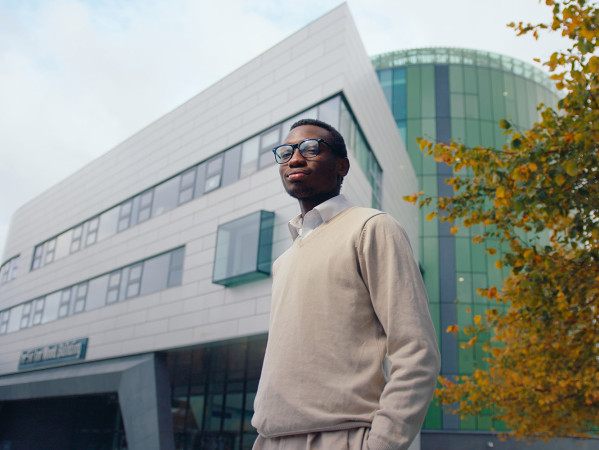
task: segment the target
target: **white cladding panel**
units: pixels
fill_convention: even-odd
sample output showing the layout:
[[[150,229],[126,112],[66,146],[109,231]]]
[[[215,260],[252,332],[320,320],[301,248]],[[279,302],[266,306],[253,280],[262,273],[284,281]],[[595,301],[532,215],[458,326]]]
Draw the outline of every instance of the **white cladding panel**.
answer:
[[[6,257],[21,254],[19,276],[0,287],[0,310],[180,246],[186,246],[182,285],[0,336],[0,374],[16,372],[19,353],[23,350],[81,337],[89,337],[87,361],[166,349],[267,332],[270,305],[270,278],[228,288],[211,283],[217,226],[261,209],[275,212],[273,260],[291,244],[286,221],[300,212],[297,203],[283,192],[277,169],[274,165],[33,271],[29,269],[35,245],[48,239],[199,162],[283,121],[338,92],[344,94],[383,170],[383,207],[404,224],[414,244],[417,238],[417,213],[400,198],[417,190],[417,181],[374,71],[358,35],[347,6],[343,4],[238,69],[230,75],[147,127],[24,206],[14,215],[6,247]],[[342,191],[356,204],[370,207],[371,187],[351,154],[352,168]]]

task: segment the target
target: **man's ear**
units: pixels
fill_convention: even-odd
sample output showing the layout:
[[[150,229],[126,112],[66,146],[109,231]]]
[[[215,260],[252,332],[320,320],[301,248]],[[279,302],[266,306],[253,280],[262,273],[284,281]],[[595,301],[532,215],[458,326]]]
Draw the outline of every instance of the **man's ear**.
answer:
[[[350,167],[350,163],[348,158],[338,158],[337,165],[337,174],[342,177],[346,176],[348,172]]]

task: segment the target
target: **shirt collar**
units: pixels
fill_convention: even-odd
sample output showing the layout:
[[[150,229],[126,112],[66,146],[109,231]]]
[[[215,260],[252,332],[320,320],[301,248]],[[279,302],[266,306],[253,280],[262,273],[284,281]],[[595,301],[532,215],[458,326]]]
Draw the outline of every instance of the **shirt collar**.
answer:
[[[342,193],[318,205],[305,215],[314,214],[320,217],[315,219],[320,224],[328,221],[352,205]],[[304,219],[301,214],[292,219],[288,224],[291,235],[293,240],[300,236]]]

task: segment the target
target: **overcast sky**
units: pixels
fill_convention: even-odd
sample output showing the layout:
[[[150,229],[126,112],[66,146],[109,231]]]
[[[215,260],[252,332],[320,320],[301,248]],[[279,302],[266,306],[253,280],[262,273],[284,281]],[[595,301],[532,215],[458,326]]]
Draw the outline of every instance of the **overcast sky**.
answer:
[[[20,206],[267,49],[341,3],[336,0],[0,0],[0,264],[13,255],[2,255],[11,216]],[[544,58],[563,43],[555,35],[544,35],[537,43],[530,37],[519,37],[506,24],[511,21],[547,21],[551,10],[535,0],[349,0],[349,6],[369,55],[400,49],[433,46],[465,47],[498,52],[530,62],[536,57]]]

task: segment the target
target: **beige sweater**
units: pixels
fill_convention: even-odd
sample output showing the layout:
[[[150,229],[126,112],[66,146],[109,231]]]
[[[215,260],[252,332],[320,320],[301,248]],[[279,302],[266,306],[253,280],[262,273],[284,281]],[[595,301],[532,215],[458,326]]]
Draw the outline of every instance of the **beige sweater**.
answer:
[[[406,449],[421,427],[436,381],[440,359],[424,286],[405,232],[393,218],[377,210],[350,207],[320,226],[304,239],[296,239],[291,248],[276,260],[273,267],[273,291],[269,335],[262,373],[255,402],[255,413],[252,423],[262,436],[269,437],[371,426],[368,442],[370,450]],[[381,367],[385,353],[391,361],[390,379],[386,385]]]

